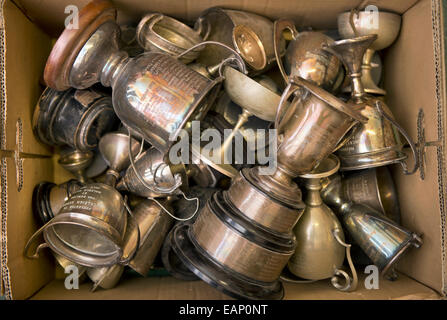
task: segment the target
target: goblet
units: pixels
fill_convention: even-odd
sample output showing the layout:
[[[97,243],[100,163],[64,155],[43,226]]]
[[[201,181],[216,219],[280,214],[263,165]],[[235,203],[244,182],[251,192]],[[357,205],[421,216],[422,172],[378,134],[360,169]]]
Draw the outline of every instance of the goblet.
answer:
[[[396,39],[399,33],[401,24],[401,16],[394,13],[382,11],[375,13],[364,11],[355,12],[351,11],[339,14],[337,21],[340,35],[344,38],[351,38],[368,35],[376,34],[377,38],[366,50],[363,56],[361,68],[361,79],[366,93],[381,95],[385,95],[387,91],[378,87],[373,80],[371,73],[371,62],[376,51],[385,49],[391,45]],[[375,22],[373,19],[377,19]]]
[[[62,166],[66,170],[73,174],[76,178],[76,179],[82,183],[86,183],[87,179],[85,175],[85,171],[90,165],[92,163],[94,154],[90,151],[83,152],[78,150],[72,150],[67,152],[63,152],[58,160],[58,164]]]

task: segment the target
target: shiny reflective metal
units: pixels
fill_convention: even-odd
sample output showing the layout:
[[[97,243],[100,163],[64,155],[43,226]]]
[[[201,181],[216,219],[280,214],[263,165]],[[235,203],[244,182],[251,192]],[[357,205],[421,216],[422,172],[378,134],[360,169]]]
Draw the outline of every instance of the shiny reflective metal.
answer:
[[[166,53],[173,56],[176,56],[195,45],[203,41],[203,40],[199,33],[181,22],[171,17],[158,13],[152,13],[145,15],[139,23],[136,31],[138,43],[147,51]],[[195,49],[180,59],[185,63],[189,63],[197,58],[201,50]]]
[[[94,155],[92,151],[87,151],[83,152],[78,150],[72,150],[67,152],[62,153],[58,160],[58,164],[62,166],[66,170],[73,174],[76,178],[78,180],[82,183],[87,182],[87,178],[85,174],[85,170],[89,167],[93,160]]]
[[[303,279],[316,280],[331,278],[335,287],[343,291],[352,291],[356,289],[357,283],[357,277],[355,269],[352,264],[349,250],[347,250],[348,260],[350,264],[354,279],[352,282],[349,276],[345,277],[345,282],[343,287],[339,282],[337,276],[341,275],[344,276],[348,274],[339,272],[343,264],[345,257],[345,247],[350,249],[350,245],[346,245],[342,227],[336,216],[328,206],[324,204],[321,198],[320,193],[321,188],[320,179],[332,175],[338,171],[340,163],[337,157],[333,155],[328,155],[330,156],[322,161],[312,172],[299,176],[305,180],[304,184],[307,190],[307,195],[305,201],[306,207],[302,216],[294,227],[294,233],[297,240],[297,244],[294,255],[290,259],[288,263],[288,268],[294,275]]]
[[[141,143],[128,135],[121,132],[112,132],[103,136],[99,142],[99,149],[102,156],[109,167],[108,173],[112,180],[113,180],[117,180],[111,177],[119,177],[119,173],[129,167],[130,162],[129,157],[129,150],[131,150],[132,158],[136,156],[140,150],[141,146]],[[113,181],[114,185],[115,181]]]
[[[260,119],[257,117],[249,117],[246,123],[242,124],[239,129],[247,143],[247,150],[252,151],[269,146],[269,137],[268,130],[271,122]],[[222,115],[225,120],[234,128],[237,124],[244,110],[239,106],[233,102],[227,93],[224,90],[216,100],[213,110]],[[270,85],[269,89],[274,92],[278,93],[276,86],[271,79],[265,76],[261,76],[253,79],[264,86]],[[265,134],[264,136],[258,135],[257,130],[262,130]],[[253,132],[255,135],[248,134],[248,132]]]
[[[87,268],[87,274],[90,279],[93,283],[91,290],[93,292],[99,287],[106,289],[110,289],[115,287],[118,283],[124,271],[124,265],[116,264],[110,267],[94,268]]]
[[[336,152],[341,161],[341,166],[340,170],[355,170],[380,166],[396,163],[401,163],[405,174],[412,174],[416,172],[419,165],[414,144],[406,133],[394,119],[390,110],[383,101],[365,93],[361,79],[361,60],[365,51],[377,37],[376,35],[371,35],[338,41],[328,47],[334,52],[342,57],[349,70],[350,77],[352,82],[352,96],[349,103],[358,105],[363,107],[362,115],[368,118],[368,122],[357,128],[353,133],[349,141]],[[399,133],[400,131],[410,145],[414,155],[415,160],[415,164],[412,170],[407,170],[407,165],[404,161],[407,157],[402,150],[403,146],[400,140]]]
[[[221,192],[217,192],[207,203],[193,223],[180,224],[174,227],[171,239],[171,246],[177,256],[185,266],[206,282],[234,298],[257,299],[281,299],[283,295],[283,288],[279,280],[279,275],[293,252],[295,245],[295,240],[292,233],[273,233],[247,219],[225,199]]]
[[[287,19],[280,19],[274,22],[274,39],[276,59],[281,73],[286,83],[289,83],[289,77],[300,77],[332,93],[337,91],[340,87],[344,78],[344,71],[341,62],[337,56],[323,49],[323,45],[327,45],[334,42],[330,37],[320,32],[311,31],[298,33],[293,22]],[[284,58],[284,67],[281,59],[279,46],[283,32],[287,29],[292,33],[292,39],[287,48]]]
[[[346,199],[353,202],[368,206],[383,214],[398,224],[400,223],[400,214],[399,201],[393,179],[389,170],[387,167],[378,167],[359,171],[346,172],[343,177],[342,182],[343,190],[343,194]]]
[[[202,36],[204,40],[221,42],[235,49],[249,66],[251,75],[261,73],[267,70],[275,64],[275,57],[272,34],[273,34],[273,23],[268,19],[253,13],[215,7],[204,11],[198,19],[196,23],[195,28]],[[220,48],[213,48],[209,47],[204,49],[200,54],[197,61],[201,64],[207,66],[215,66],[232,55],[228,52]],[[281,41],[281,52],[284,53],[285,41]]]
[[[73,193],[79,190],[84,184],[72,179],[64,183],[57,185],[50,182],[42,182],[37,185],[36,186],[33,191],[32,206],[34,215],[44,224],[53,218],[57,214],[58,214],[63,205]]]
[[[41,249],[49,246],[53,251],[78,264],[89,267],[110,267],[118,263],[125,264],[131,259],[137,250],[137,246],[135,247],[132,255],[124,256],[123,242],[127,224],[127,216],[125,210],[126,205],[121,195],[114,187],[118,175],[117,171],[124,168],[129,159],[128,153],[132,146],[138,151],[139,147],[138,142],[132,143],[129,137],[118,133],[110,133],[101,139],[99,144],[101,152],[107,163],[111,166],[106,175],[106,183],[91,183],[81,188],[70,196],[60,210],[59,214],[38,230],[29,240],[25,248],[25,256],[33,258],[37,258]],[[37,247],[36,251],[32,256],[28,255],[29,247],[41,232],[43,234],[45,242]]]
[[[373,13],[366,11],[350,11],[339,14],[337,21],[338,25],[338,31],[343,38],[351,38],[373,34],[377,34],[377,39],[370,45],[363,56],[361,71],[361,80],[363,84],[365,92],[372,94],[385,95],[386,91],[376,85],[371,76],[371,61],[376,51],[385,49],[391,45],[396,39],[399,33],[401,24],[401,16],[397,14],[380,10],[379,12]]]
[[[219,89],[220,78],[212,81],[193,70],[177,59],[169,55],[155,52],[149,52],[130,59],[127,53],[118,49],[120,27],[115,22],[116,10],[107,0],[92,1],[80,11],[79,29],[66,29],[55,44],[45,67],[44,79],[50,87],[60,90],[70,87],[81,88],[89,87],[95,83],[100,82],[105,86],[111,86],[113,90],[113,104],[115,112],[123,123],[134,130],[147,141],[162,152],[167,152],[176,139],[187,122],[202,119],[208,109],[211,105]]]
[[[377,211],[369,207],[346,200],[343,195],[341,179],[339,175],[335,175],[323,180],[321,194],[323,201],[336,210],[346,230],[363,251],[379,269],[382,276],[386,276],[398,260],[411,247],[419,248],[422,244],[422,240],[419,235],[400,226]]]
[[[44,143],[53,146],[61,146],[66,145],[81,151],[88,151],[94,149],[97,145],[99,138],[105,133],[112,130],[117,125],[118,120],[113,110],[112,101],[111,97],[103,93],[93,89],[81,90],[70,89],[65,91],[57,91],[49,87],[47,87],[42,94],[34,110],[33,121],[33,130],[37,138]]]
[[[155,202],[151,200],[145,199],[140,202],[133,210],[133,214],[138,225],[141,236],[141,240],[135,256],[129,261],[128,266],[143,276],[147,276],[148,273],[153,264],[156,257],[161,248],[163,241],[168,233],[173,223],[173,219]],[[132,252],[138,241],[138,235],[135,226],[129,228],[130,231],[126,234],[124,251]],[[163,207],[170,209],[170,203],[171,199],[162,201]]]
[[[253,115],[265,121],[274,121],[281,96],[246,75],[231,67],[227,66],[224,69],[224,86],[226,92],[233,102],[237,104],[243,109],[243,113],[239,117],[238,123],[240,128],[250,116]],[[241,119],[246,120],[241,123]]]
[[[186,168],[183,164],[176,165],[172,165],[169,161],[166,156],[156,149],[152,147],[140,155],[135,161],[135,169],[131,166],[128,167],[124,176],[119,182],[117,186],[118,190],[126,190],[136,195],[143,197],[162,197],[173,194],[180,186],[186,187],[188,183]],[[139,179],[138,174],[143,178],[143,182]]]
[[[278,166],[288,175],[294,177],[312,171],[318,163],[343,144],[346,140],[345,135],[356,125],[367,120],[362,114],[362,105],[349,105],[312,83],[299,77],[291,77],[288,85],[283,94],[276,114],[275,127],[278,131],[279,143],[277,154]],[[290,96],[298,90],[305,94],[295,97],[288,109],[285,103]]]
[[[40,223],[40,225],[44,225],[57,215],[65,202],[72,194],[81,188],[83,184],[75,180],[70,180],[62,184],[58,185],[48,182],[43,182],[39,184],[34,188],[32,201],[33,213]],[[87,268],[71,261],[55,252],[53,252],[56,261],[64,270],[71,265],[75,266],[78,270],[79,280],[81,280]]]

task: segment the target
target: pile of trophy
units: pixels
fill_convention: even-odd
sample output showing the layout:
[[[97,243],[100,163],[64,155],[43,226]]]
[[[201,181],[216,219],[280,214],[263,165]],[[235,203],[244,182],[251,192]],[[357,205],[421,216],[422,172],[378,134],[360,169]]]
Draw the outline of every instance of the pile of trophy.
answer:
[[[94,282],[94,287],[111,288],[118,282],[126,265],[146,277],[159,251],[165,269],[177,279],[202,280],[233,297],[251,299],[281,299],[284,294],[282,280],[303,283],[330,278],[333,286],[342,291],[353,291],[357,285],[356,266],[374,264],[384,277],[393,278],[395,262],[411,247],[423,244],[419,236],[401,226],[398,199],[387,165],[401,163],[405,174],[414,174],[419,167],[416,156],[413,170],[407,170],[400,133],[414,151],[415,146],[394,119],[383,98],[385,91],[377,86],[380,80],[380,58],[375,51],[390,46],[399,34],[401,16],[379,11],[379,28],[371,30],[363,20],[369,18],[367,12],[350,11],[338,15],[338,42],[323,32],[312,31],[298,32],[291,20],[281,19],[274,22],[253,13],[213,7],[203,12],[192,27],[160,13],[146,14],[135,29],[127,27],[122,35],[116,20],[116,10],[109,1],[94,0],[81,10],[78,29],[66,29],[56,42],[46,64],[44,78],[47,86],[36,107],[33,121],[34,131],[39,140],[61,150],[59,164],[78,177],[59,185],[44,181],[34,189],[33,209],[43,225],[28,241],[24,254],[37,259],[41,248],[49,247],[60,266],[75,265]],[[230,133],[212,151],[202,142],[210,140],[209,129]],[[235,161],[239,145],[243,155],[254,154],[255,161]],[[266,155],[274,160],[274,167],[259,160]],[[44,242],[36,247],[35,243],[42,233]],[[250,130],[267,134],[245,135]],[[351,271],[343,270],[345,258]],[[306,192],[303,202],[300,187]]]

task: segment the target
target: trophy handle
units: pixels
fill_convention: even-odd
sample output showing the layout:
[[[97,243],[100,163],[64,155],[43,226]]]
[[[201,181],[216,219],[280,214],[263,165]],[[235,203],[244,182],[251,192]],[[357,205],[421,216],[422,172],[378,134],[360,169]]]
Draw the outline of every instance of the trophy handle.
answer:
[[[50,220],[36,231],[30,238],[27,242],[24,249],[24,256],[30,259],[35,259],[39,258],[39,252],[43,249],[48,247],[48,243],[44,242],[38,245],[35,251],[32,255],[28,255],[28,252],[31,245],[44,230],[48,227],[52,225],[52,221]]]
[[[137,221],[133,213],[129,207],[127,203],[127,196],[125,196],[123,203],[128,213],[128,214],[134,222],[136,226],[137,230],[137,242],[135,248],[130,256],[119,261],[118,263],[124,265],[128,265],[130,261],[134,258],[140,246],[141,240],[141,235],[139,226]]]
[[[282,129],[281,124],[285,109],[287,105],[286,103],[290,96],[300,89],[300,87],[293,81],[289,81],[289,82],[284,91],[281,97],[278,108],[277,109],[275,118],[274,127],[277,131],[277,133],[278,145],[280,142],[280,138]]]
[[[153,13],[155,14],[151,14],[145,15],[139,23],[136,30],[136,36],[138,44],[142,47],[145,48],[145,43],[143,39],[140,38],[143,33],[142,31],[148,22],[149,24],[148,28],[158,37],[159,37],[157,33],[153,31],[153,26],[157,23],[163,19],[164,15],[159,13]]]
[[[279,19],[274,22],[273,32],[274,34],[273,43],[274,41],[274,48],[275,56],[278,66],[283,78],[286,83],[289,81],[288,77],[283,66],[280,54],[280,42],[283,31],[287,28],[292,34],[293,41],[295,40],[299,34],[294,24],[291,20],[287,19]]]
[[[367,123],[368,119],[362,115],[359,110],[355,110],[354,108],[349,106],[344,102],[331,94],[325,90],[310,82],[300,77],[291,77],[290,82],[292,82],[299,86],[300,86],[311,92],[314,95],[328,104],[335,109],[362,123]],[[358,107],[362,107],[359,104]]]
[[[352,245],[346,243],[340,238],[339,233],[342,231],[338,228],[332,231],[335,238],[339,243],[341,245],[346,248],[346,255],[348,262],[352,275],[352,281],[350,276],[344,271],[336,268],[334,275],[331,279],[332,285],[337,289],[341,291],[355,291],[357,287],[358,281],[357,273],[352,261],[350,250]],[[337,276],[343,276],[345,279],[345,285],[341,285]]]
[[[382,103],[380,100],[376,100],[375,105],[379,113],[395,127],[396,127],[401,134],[402,134],[409,144],[415,161],[413,169],[409,171],[408,168],[407,164],[402,160],[400,163],[403,169],[403,173],[406,175],[411,175],[415,173],[416,173],[419,168],[420,164],[419,161],[419,157],[417,156],[417,152],[415,144],[403,128],[392,118],[387,114],[384,111],[382,107]]]
[[[194,30],[196,31],[199,36],[201,36],[204,41],[206,41],[208,38],[211,32],[211,28],[209,22],[203,17],[199,17],[196,22],[194,26]]]
[[[221,79],[223,79],[222,71],[223,65],[229,62],[230,61],[236,61],[241,72],[247,75],[247,71],[245,63],[243,59],[237,51],[226,45],[222,43],[215,41],[205,41],[195,45],[184,51],[175,57],[177,59],[181,58],[183,56],[191,51],[203,46],[209,45],[213,45],[220,46],[228,50],[234,54],[234,57],[230,57],[224,60],[219,64],[219,68],[218,68]]]

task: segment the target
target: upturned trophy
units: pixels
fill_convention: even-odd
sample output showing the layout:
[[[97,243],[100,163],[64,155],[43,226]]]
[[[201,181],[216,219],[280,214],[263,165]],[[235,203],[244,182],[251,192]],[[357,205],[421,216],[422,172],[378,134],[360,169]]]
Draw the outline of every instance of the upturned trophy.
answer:
[[[91,183],[84,186],[72,194],[64,204],[57,215],[37,231],[29,240],[25,248],[25,256],[32,258],[37,258],[41,249],[48,247],[53,251],[69,260],[81,265],[89,267],[109,267],[118,263],[127,264],[138,249],[137,245],[129,257],[124,257],[123,244],[124,237],[127,226],[126,204],[120,193],[114,188],[118,174],[125,166],[129,159],[127,152],[129,150],[136,154],[140,148],[139,142],[126,136],[115,135],[113,141],[105,147],[101,147],[103,139],[109,140],[106,135],[100,140],[99,145],[103,156],[110,167],[106,174],[105,183]],[[29,248],[41,232],[45,242],[37,247],[34,254],[29,254]],[[130,217],[133,217],[129,209]]]
[[[129,127],[163,153],[167,152],[185,126],[189,121],[202,119],[218,93],[221,78],[212,81],[193,70],[171,55],[158,52],[147,52],[134,58],[129,58],[127,52],[118,49],[120,29],[116,21],[116,10],[110,2],[105,0],[91,1],[79,12],[79,29],[65,29],[52,49],[44,71],[44,80],[52,89],[63,90],[72,87],[80,89],[89,87],[98,82],[113,89],[112,99],[115,113],[125,126]]]
[[[344,197],[342,189],[341,177],[337,174],[323,179],[322,183],[321,196],[325,203],[335,209],[346,230],[355,242],[378,268],[382,277],[391,277],[393,267],[400,258],[412,247],[419,248],[422,244],[422,240],[419,235],[404,228],[374,209],[370,207],[349,201]]]
[[[341,40],[329,45],[328,50],[340,56],[349,70],[349,75],[351,82],[352,89],[350,103],[363,106],[362,115],[368,118],[368,122],[356,128],[348,142],[337,151],[337,155],[341,161],[340,171],[349,170],[355,170],[387,165],[395,163],[401,163],[405,174],[414,174],[417,170],[419,165],[414,144],[405,131],[394,119],[390,110],[383,101],[370,95],[365,92],[361,79],[361,62],[365,51],[376,39],[377,35],[369,35],[350,39]],[[407,158],[406,154],[402,151],[403,145],[400,140],[399,131],[406,138],[413,152],[415,163],[412,169],[408,170],[405,160]]]
[[[51,146],[61,146],[66,145],[83,152],[91,150],[95,148],[101,136],[107,132],[113,130],[119,122],[113,110],[112,101],[111,97],[94,89],[80,90],[76,90],[72,88],[65,91],[57,91],[49,87],[47,87],[40,97],[34,111],[33,120],[33,130],[36,136],[41,141]]]
[[[399,201],[396,189],[389,168],[385,166],[383,167],[379,167],[356,171],[344,172],[342,180],[342,188],[344,196],[347,200],[364,205],[368,206],[383,214],[398,224],[400,223],[400,212]]]

